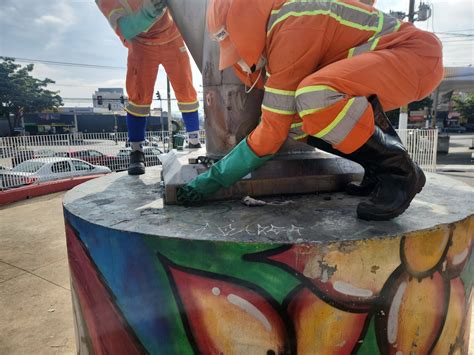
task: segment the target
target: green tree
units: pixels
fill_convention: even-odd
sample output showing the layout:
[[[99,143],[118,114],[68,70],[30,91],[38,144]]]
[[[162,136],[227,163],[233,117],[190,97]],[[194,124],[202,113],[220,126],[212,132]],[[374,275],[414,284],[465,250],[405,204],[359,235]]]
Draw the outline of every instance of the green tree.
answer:
[[[472,93],[465,96],[459,96],[454,99],[454,104],[455,108],[467,122],[468,123],[474,123],[474,93],[473,95]]]
[[[45,89],[50,84],[55,84],[53,80],[47,78],[43,80],[35,78],[31,75],[34,67],[32,63],[23,67],[15,63],[13,58],[4,57],[0,57],[0,88],[0,117],[5,117],[8,121],[10,130],[20,125],[21,118],[24,113],[31,112],[40,112],[47,109],[55,110],[63,104],[62,99],[56,92]],[[13,123],[10,116],[13,113]]]

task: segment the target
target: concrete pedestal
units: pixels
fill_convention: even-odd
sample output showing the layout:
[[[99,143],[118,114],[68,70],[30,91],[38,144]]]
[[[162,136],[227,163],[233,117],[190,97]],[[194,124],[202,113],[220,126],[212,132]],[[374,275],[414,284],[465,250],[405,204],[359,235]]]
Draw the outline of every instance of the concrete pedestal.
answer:
[[[473,276],[474,198],[472,189],[446,177],[429,173],[427,186],[402,216],[390,222],[368,222],[356,219],[355,208],[360,200],[341,193],[305,195],[267,199],[270,205],[251,209],[236,201],[210,202],[199,208],[163,205],[160,168],[153,168],[141,177],[113,174],[81,185],[67,194],[64,205],[78,348],[81,354],[95,353],[126,354],[144,353],[163,354],[350,354],[467,353]]]

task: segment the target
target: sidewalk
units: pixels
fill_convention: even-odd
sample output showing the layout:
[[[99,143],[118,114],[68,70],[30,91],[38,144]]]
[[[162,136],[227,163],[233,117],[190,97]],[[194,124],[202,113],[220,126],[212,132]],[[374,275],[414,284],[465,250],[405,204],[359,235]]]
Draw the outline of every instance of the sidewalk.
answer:
[[[62,211],[62,198],[65,193],[58,193],[5,206],[0,209],[1,218],[0,229],[0,354],[75,354],[75,345],[69,277]]]

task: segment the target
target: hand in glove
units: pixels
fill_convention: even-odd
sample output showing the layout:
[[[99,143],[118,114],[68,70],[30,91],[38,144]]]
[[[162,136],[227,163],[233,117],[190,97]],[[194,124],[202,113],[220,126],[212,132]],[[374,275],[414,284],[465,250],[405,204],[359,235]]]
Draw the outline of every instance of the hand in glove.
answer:
[[[254,153],[248,145],[245,138],[227,155],[216,163],[212,165],[210,169],[197,177],[185,186],[178,188],[177,195],[177,199],[180,204],[191,205],[199,203],[205,198],[213,194],[223,187],[228,187],[238,181],[249,173],[262,165],[273,156],[269,155],[261,158]]]
[[[118,25],[123,36],[129,41],[141,33],[149,29],[155,22],[166,10],[166,0],[145,0],[141,8],[136,11],[135,12],[123,17],[118,20]]]

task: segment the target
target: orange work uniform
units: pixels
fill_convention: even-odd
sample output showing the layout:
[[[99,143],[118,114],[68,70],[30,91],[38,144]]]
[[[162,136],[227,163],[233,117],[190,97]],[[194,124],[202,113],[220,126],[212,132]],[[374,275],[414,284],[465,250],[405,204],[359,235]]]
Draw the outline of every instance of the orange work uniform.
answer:
[[[158,72],[159,66],[163,65],[176,95],[180,111],[184,113],[198,111],[199,103],[197,99],[197,94],[193,86],[190,60],[183,40],[168,10],[145,32],[141,33],[130,41],[124,40],[117,22],[123,17],[139,9],[143,4],[143,0],[95,0],[101,11],[107,18],[110,24],[120,38],[125,46],[129,49],[127,71],[126,85],[129,101],[126,111],[135,116],[147,117],[149,114],[154,92],[154,88]]]
[[[321,138],[343,153],[350,154],[362,146],[374,132],[374,114],[367,98],[375,94],[386,111],[426,97],[441,81],[443,74],[441,43],[434,34],[415,28],[412,24],[400,21],[370,6],[354,0],[335,0],[319,1],[297,0],[290,1],[276,0],[264,0],[250,3],[244,0],[233,0],[227,18],[227,31],[240,56],[250,66],[256,63],[262,54],[267,58],[265,92],[262,108],[262,121],[249,136],[247,142],[254,152],[260,157],[276,153],[289,135],[296,139],[304,139],[309,135]]]

